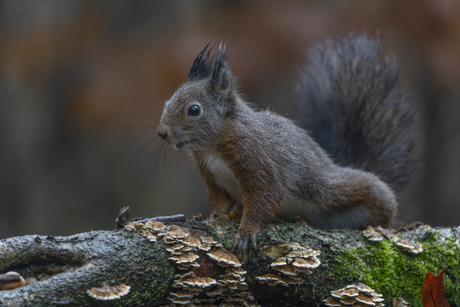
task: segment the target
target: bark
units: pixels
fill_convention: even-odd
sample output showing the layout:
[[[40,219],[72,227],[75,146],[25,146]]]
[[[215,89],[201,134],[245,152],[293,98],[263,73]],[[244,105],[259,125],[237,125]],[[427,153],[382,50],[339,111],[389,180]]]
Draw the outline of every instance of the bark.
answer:
[[[459,252],[460,227],[440,228],[421,227],[412,231],[397,234],[422,243],[424,250],[421,254],[412,255],[400,250],[387,238],[380,242],[369,242],[359,230],[338,230],[324,231],[298,224],[272,224],[264,228],[258,235],[259,251],[250,250],[250,259],[245,277],[254,301],[263,306],[316,306],[329,296],[330,291],[358,281],[365,283],[384,295],[386,307],[393,297],[400,296],[417,306],[421,305],[420,295],[415,292],[423,286],[424,275],[429,269],[436,274],[447,265],[445,274],[448,299],[452,306],[460,306],[459,291],[460,287]],[[31,235],[0,240],[0,273],[15,271],[26,277],[35,276],[39,281],[17,289],[0,291],[0,306],[156,306],[167,305],[169,293],[177,290],[171,286],[177,273],[182,273],[174,262],[168,259],[165,242],[152,242],[135,232],[130,232],[124,229],[110,231],[93,231],[66,237],[59,237]],[[293,242],[319,250],[321,265],[310,275],[299,274],[304,280],[303,284],[286,287],[261,284],[255,277],[274,272],[270,267],[272,250],[276,242]],[[217,220],[211,223],[194,221],[174,223],[197,238],[205,234],[211,235],[230,250],[238,225],[237,221]],[[100,287],[104,282],[110,285],[125,284],[131,287],[130,293],[113,301],[98,301],[87,295],[87,290],[93,287]],[[195,275],[217,278],[226,270],[207,256],[205,251],[197,251],[200,267],[194,269]],[[204,288],[203,292],[209,292],[218,286],[214,285]],[[203,293],[199,297],[208,297]]]

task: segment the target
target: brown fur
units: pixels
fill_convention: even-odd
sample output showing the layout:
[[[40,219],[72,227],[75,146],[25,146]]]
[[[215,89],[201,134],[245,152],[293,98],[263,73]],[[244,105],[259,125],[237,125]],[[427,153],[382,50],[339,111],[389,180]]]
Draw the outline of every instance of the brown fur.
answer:
[[[229,216],[231,211],[240,212],[241,222],[234,242],[241,260],[247,263],[247,249],[250,241],[256,248],[256,234],[263,225],[277,217],[291,219],[296,215],[300,215],[313,226],[323,228],[342,228],[349,227],[362,229],[370,225],[389,226],[395,218],[397,207],[396,198],[391,188],[376,176],[368,172],[335,164],[322,148],[301,128],[288,119],[267,111],[255,111],[241,98],[235,87],[234,80],[228,67],[224,50],[219,50],[214,67],[204,49],[195,60],[187,82],[180,87],[165,105],[157,132],[165,141],[177,148],[189,151],[201,175],[209,197],[209,213],[211,218]],[[198,105],[202,112],[197,116],[190,116],[188,112],[191,105]]]

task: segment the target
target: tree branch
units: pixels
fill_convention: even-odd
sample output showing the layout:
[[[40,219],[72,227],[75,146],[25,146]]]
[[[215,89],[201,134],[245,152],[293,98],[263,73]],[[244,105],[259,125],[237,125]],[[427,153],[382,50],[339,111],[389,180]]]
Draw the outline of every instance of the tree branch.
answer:
[[[160,240],[165,237],[157,236],[158,242],[152,242],[145,235],[146,228],[132,232],[123,229],[116,231],[93,231],[67,237],[58,237],[31,235],[0,240],[0,272],[15,271],[25,277],[36,277],[38,281],[17,289],[0,291],[0,306],[106,306],[105,301],[98,301],[88,295],[87,290],[93,287],[99,287],[104,283],[110,285],[125,284],[131,287],[130,293],[110,302],[114,306],[157,306],[169,304],[172,299],[171,293],[186,289],[176,288],[181,277],[175,275],[193,270],[195,277],[208,277],[209,284],[203,288],[194,287],[194,299],[222,299],[215,302],[216,306],[225,300],[233,301],[230,297],[245,297],[244,301],[265,306],[300,306],[317,305],[329,296],[331,291],[357,281],[363,282],[383,295],[386,303],[394,297],[399,296],[416,305],[421,305],[420,295],[416,293],[423,285],[424,275],[429,269],[436,274],[447,265],[445,274],[448,301],[456,305],[460,305],[459,291],[460,287],[459,250],[460,227],[433,229],[424,225],[413,231],[397,234],[421,243],[424,251],[417,255],[403,252],[388,239],[378,242],[370,242],[358,230],[341,230],[325,231],[313,229],[307,225],[293,224],[273,224],[264,228],[258,235],[260,251],[249,250],[250,262],[244,277],[248,290],[243,286],[219,296],[205,294],[223,287],[214,282],[219,282],[232,270],[219,265],[208,253],[220,248],[211,245],[209,252],[195,247],[190,253],[198,256],[199,267],[190,267],[186,270],[180,270],[174,260],[167,260],[172,255],[165,249],[171,247]],[[269,272],[283,276],[269,265],[277,258],[287,254],[286,245],[280,242],[296,242],[303,246],[308,246],[322,253],[317,257],[321,262],[320,266],[311,270],[311,275],[299,273],[303,283],[287,286],[262,284],[257,278]],[[211,223],[203,222],[174,222],[183,230],[198,241],[208,234],[231,250],[238,225],[237,221],[218,220]],[[156,236],[162,231],[150,231]]]

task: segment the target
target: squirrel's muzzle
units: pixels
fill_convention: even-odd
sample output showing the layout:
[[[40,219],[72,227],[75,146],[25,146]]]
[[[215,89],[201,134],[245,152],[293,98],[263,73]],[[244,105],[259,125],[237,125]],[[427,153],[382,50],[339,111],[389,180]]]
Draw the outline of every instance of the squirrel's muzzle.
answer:
[[[166,139],[167,135],[167,129],[166,129],[162,127],[158,127],[158,128],[157,132],[159,136],[163,139]]]

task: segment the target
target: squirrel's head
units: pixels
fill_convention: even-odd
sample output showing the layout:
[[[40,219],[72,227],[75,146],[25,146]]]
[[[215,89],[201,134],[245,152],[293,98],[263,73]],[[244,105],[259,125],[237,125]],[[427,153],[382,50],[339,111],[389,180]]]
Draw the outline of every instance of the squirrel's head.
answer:
[[[220,46],[215,61],[209,55],[212,48],[207,52],[208,44],[205,48],[196,58],[193,63],[186,82],[176,90],[172,97],[165,103],[161,119],[157,129],[158,135],[164,139],[168,144],[172,145],[177,149],[187,148],[196,150],[209,145],[215,144],[217,138],[224,128],[226,119],[230,117],[234,111],[235,99],[234,79],[227,64],[227,58],[225,52],[225,47]]]

